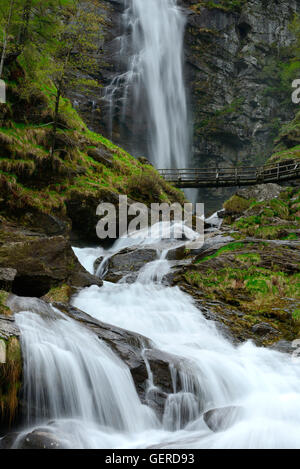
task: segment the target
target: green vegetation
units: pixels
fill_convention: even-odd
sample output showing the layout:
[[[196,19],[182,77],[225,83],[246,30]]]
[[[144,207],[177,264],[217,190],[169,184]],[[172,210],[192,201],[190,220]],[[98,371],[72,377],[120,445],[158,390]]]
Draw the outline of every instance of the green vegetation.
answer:
[[[6,302],[9,295],[9,293],[5,291],[1,290],[0,291],[0,315],[9,316],[11,313],[10,309],[6,306]]]
[[[19,341],[16,337],[12,337],[8,340],[4,341],[6,348],[6,363],[0,365],[0,419],[6,421],[10,424],[12,423],[17,412],[19,403],[18,402],[18,397],[21,386],[22,364],[22,360],[21,349]]]
[[[253,199],[244,199],[236,194],[223,204],[226,211],[225,223],[230,224],[235,231],[234,235],[235,239],[242,239],[247,236],[256,238],[267,239],[298,240],[298,235],[295,230],[300,230],[300,203],[298,206],[298,201],[300,193],[298,189],[289,188],[280,193],[280,197],[267,201],[263,201],[259,202]]]
[[[293,121],[288,124],[284,125],[281,129],[278,137],[275,141],[276,146],[275,146],[273,154],[270,159],[271,162],[277,162],[285,160],[300,158],[300,112],[298,112],[295,117]]]
[[[235,251],[239,249],[244,247],[244,244],[242,243],[231,243],[221,248],[215,253],[211,255],[197,261],[195,262],[198,263],[204,262],[210,259],[213,259],[224,253],[229,252]]]
[[[238,214],[246,210],[251,206],[251,202],[253,202],[253,200],[247,200],[237,195],[233,195],[229,200],[224,203],[224,206],[225,210],[231,214]]]
[[[68,303],[72,294],[72,290],[70,286],[66,284],[64,284],[57,287],[53,288],[42,298],[46,301],[52,303],[56,302],[61,303]]]
[[[90,131],[64,94],[67,89],[75,88],[87,92],[95,87],[95,82],[81,78],[87,70],[92,71],[95,64],[94,54],[97,34],[101,39],[101,19],[95,10],[99,11],[99,3],[89,0],[83,5],[77,0],[29,0],[24,3],[17,0],[13,3],[13,12],[8,25],[7,20],[11,4],[7,0],[0,14],[0,25],[9,31],[6,58],[13,56],[3,70],[7,85],[8,103],[0,105],[0,215],[7,217],[19,217],[21,209],[54,214],[66,218],[68,200],[78,196],[97,200],[109,198],[111,193],[121,193],[142,201],[184,201],[184,194],[165,182],[151,166],[139,162],[126,152],[102,136]],[[17,40],[20,35],[24,38],[19,44]]]
[[[222,10],[226,12],[240,12],[242,8],[247,2],[247,0],[221,0],[217,1],[207,0],[202,0],[202,1],[195,4],[190,7],[195,11],[196,11],[204,7],[211,9],[218,9]]]
[[[186,280],[191,284],[204,291],[210,298],[217,299],[230,299],[241,305],[243,309],[254,313],[263,312],[268,314],[269,308],[277,298],[279,300],[285,297],[292,297],[296,299],[300,299],[300,274],[288,275],[283,272],[276,272],[269,269],[257,267],[256,264],[261,261],[259,255],[250,255],[246,260],[253,265],[245,269],[241,265],[234,268],[229,267],[218,270],[213,269],[201,270],[201,273],[194,270],[187,272],[185,275]],[[243,264],[245,260],[244,254],[236,256],[237,263]],[[234,294],[235,291],[240,293]]]

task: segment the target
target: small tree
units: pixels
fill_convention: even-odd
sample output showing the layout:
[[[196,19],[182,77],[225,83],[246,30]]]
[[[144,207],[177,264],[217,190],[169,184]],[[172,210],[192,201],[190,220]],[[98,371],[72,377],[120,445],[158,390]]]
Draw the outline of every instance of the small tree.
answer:
[[[57,29],[52,42],[53,49],[52,53],[53,57],[52,69],[50,75],[56,87],[54,118],[50,151],[52,157],[54,153],[58,122],[59,110],[61,97],[66,91],[75,87],[85,89],[99,86],[95,80],[84,78],[86,75],[90,76],[95,70],[97,65],[96,54],[98,47],[101,24],[103,20],[102,16],[97,13],[97,3],[90,0],[89,2],[83,2],[79,0],[66,0],[60,10],[60,15],[61,21]]]

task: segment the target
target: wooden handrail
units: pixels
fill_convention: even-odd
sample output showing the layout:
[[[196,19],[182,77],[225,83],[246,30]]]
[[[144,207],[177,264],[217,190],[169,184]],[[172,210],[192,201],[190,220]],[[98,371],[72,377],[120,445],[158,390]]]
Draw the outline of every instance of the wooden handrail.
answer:
[[[263,166],[226,167],[204,168],[163,169],[158,170],[162,176],[169,182],[173,183],[179,187],[205,187],[228,186],[253,185],[264,182],[274,182],[282,180],[296,179],[300,177],[300,159],[294,159],[273,163],[269,163]]]

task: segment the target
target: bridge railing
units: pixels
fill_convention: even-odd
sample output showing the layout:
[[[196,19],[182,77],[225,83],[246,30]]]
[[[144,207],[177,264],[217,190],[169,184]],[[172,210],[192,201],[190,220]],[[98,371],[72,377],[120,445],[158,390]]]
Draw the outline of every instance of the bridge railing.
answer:
[[[260,182],[261,181],[265,182],[289,178],[289,176],[298,175],[300,176],[300,159],[296,159],[274,163],[270,163],[266,165],[258,167],[250,167],[245,166],[241,167],[215,168],[201,168],[167,169],[163,169],[159,170],[160,174],[169,182],[180,183],[197,182],[205,183],[205,181],[218,183],[218,181],[239,185],[246,181]]]

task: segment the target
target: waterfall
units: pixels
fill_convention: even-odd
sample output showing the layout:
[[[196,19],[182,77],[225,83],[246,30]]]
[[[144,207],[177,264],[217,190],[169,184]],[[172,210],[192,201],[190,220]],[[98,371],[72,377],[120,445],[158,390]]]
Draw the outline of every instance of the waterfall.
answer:
[[[126,112],[126,108],[133,105],[133,117],[138,125],[142,115],[145,119],[147,130],[148,153],[151,161],[157,168],[176,168],[188,166],[189,134],[187,103],[183,71],[183,42],[186,18],[183,12],[177,5],[177,0],[125,0],[126,8],[123,18],[125,32],[120,41],[120,50],[121,58],[128,56],[127,72],[115,77],[106,91],[106,98],[110,104],[110,108],[112,113],[121,89],[121,99],[124,119]]]

